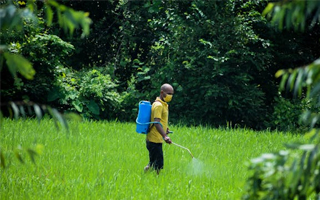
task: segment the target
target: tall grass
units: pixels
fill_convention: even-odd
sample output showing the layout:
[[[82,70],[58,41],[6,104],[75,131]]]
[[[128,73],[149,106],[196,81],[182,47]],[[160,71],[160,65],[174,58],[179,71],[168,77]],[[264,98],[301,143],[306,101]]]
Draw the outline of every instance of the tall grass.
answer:
[[[148,162],[148,153],[145,146],[145,136],[135,133],[135,123],[105,122],[86,122],[80,123],[70,122],[70,132],[58,131],[51,120],[45,119],[39,123],[35,120],[20,120],[16,121],[6,120],[1,124],[0,149],[4,152],[7,166],[5,169],[0,169],[0,199],[240,199],[248,173],[246,162],[262,153],[276,151],[284,148],[283,144],[292,141],[304,141],[303,137],[299,135],[287,134],[276,132],[256,132],[244,129],[211,129],[203,127],[196,127],[190,128],[178,126],[170,126],[174,133],[170,136],[174,142],[190,149],[195,158],[194,160],[187,151],[176,146],[164,144],[165,165],[159,176],[152,172],[144,174],[143,169]],[[36,157],[36,164],[32,163],[25,152],[22,155],[26,164],[21,164],[14,154],[18,146],[40,150],[43,145],[42,154]]]

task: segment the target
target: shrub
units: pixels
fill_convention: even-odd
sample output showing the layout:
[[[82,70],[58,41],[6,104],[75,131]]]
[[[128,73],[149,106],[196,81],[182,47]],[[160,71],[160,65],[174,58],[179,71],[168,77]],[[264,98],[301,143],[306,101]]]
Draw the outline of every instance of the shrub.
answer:
[[[306,99],[292,99],[290,100],[285,98],[281,96],[279,96],[275,98],[274,110],[271,116],[271,119],[270,124],[271,128],[276,129],[282,131],[297,131],[301,132],[306,130],[307,126],[301,119],[301,115],[306,109],[310,109],[310,105]]]
[[[96,68],[89,70],[77,71],[59,66],[56,69],[56,78],[55,87],[48,96],[48,101],[55,101],[61,106],[68,110],[80,113],[86,118],[105,119],[112,119],[120,108],[121,98],[120,94],[116,90],[117,85],[114,80],[112,80],[110,74],[103,74],[101,68]]]

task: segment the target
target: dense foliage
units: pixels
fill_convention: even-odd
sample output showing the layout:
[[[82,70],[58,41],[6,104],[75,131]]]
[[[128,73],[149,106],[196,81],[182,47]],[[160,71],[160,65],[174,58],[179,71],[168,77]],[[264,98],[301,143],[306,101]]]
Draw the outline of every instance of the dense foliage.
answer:
[[[24,38],[16,29],[0,35],[13,49],[19,50],[33,65],[37,75],[33,82],[21,77],[15,83],[16,87],[11,87],[14,80],[9,76],[1,76],[1,101],[28,99],[38,102],[51,104],[63,110],[71,110],[76,111],[89,118],[134,121],[137,113],[138,102],[143,99],[153,101],[158,94],[160,85],[165,82],[171,83],[176,90],[170,113],[171,121],[192,125],[205,124],[216,126],[223,126],[229,124],[259,129],[268,128],[287,129],[282,124],[291,120],[292,116],[299,117],[295,110],[289,110],[279,118],[273,118],[280,113],[277,109],[290,104],[292,96],[285,93],[278,102],[278,80],[274,75],[279,68],[291,68],[309,63],[319,56],[318,49],[319,41],[311,38],[319,38],[318,23],[305,32],[294,32],[290,30],[277,31],[261,13],[267,5],[267,1],[252,1],[242,2],[233,0],[223,1],[182,0],[178,1],[147,0],[143,1],[108,1],[62,1],[62,3],[76,10],[88,11],[93,22],[90,29],[91,34],[86,37],[77,37],[84,34],[73,27],[73,37],[60,30],[59,26],[63,25],[58,21],[49,27],[44,22],[48,21],[46,7],[38,6],[38,23],[30,25],[26,22],[23,24]],[[52,10],[53,17],[60,16],[56,10]],[[296,107],[300,105],[300,100],[294,100]],[[5,67],[0,73],[9,74]]]
[[[320,168],[320,156],[319,129],[318,125],[319,121],[319,109],[320,101],[319,97],[320,83],[320,63],[318,59],[306,66],[288,70],[279,70],[276,75],[283,77],[280,86],[281,90],[287,89],[292,90],[294,94],[300,97],[306,95],[307,106],[302,117],[302,121],[307,122],[312,130],[305,136],[310,139],[308,143],[291,143],[286,145],[290,150],[284,150],[274,153],[264,154],[248,163],[251,174],[246,185],[246,192],[242,199],[262,199],[266,200],[271,199],[320,199],[320,188],[319,186],[320,176],[319,172]],[[278,25],[280,29],[284,27],[282,24],[286,23],[286,28],[295,27],[296,30],[305,30],[305,26],[312,26],[320,21],[320,17],[319,13],[314,11],[319,10],[320,2],[310,1],[302,1],[294,0],[282,4],[276,3],[270,3],[264,12],[271,15],[273,23]],[[286,109],[292,109],[293,107],[289,105]],[[312,18],[312,22],[307,20]]]

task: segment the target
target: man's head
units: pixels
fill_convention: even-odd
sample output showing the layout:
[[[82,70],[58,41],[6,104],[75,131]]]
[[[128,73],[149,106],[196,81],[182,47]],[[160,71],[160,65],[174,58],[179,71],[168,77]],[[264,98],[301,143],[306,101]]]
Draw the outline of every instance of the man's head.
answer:
[[[161,100],[165,101],[166,102],[170,102],[174,93],[174,91],[173,87],[169,84],[165,83],[167,84],[163,84],[161,87],[160,96]]]

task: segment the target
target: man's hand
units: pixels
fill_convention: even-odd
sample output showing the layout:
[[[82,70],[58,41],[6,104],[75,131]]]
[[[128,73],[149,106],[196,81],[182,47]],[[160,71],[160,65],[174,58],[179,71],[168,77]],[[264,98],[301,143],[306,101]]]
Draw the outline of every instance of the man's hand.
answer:
[[[164,139],[166,143],[171,144],[172,143],[171,139],[167,136],[165,136]]]

